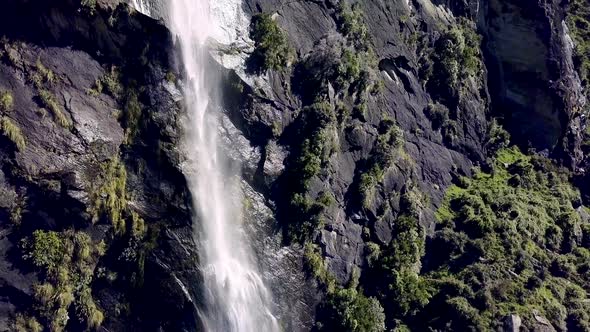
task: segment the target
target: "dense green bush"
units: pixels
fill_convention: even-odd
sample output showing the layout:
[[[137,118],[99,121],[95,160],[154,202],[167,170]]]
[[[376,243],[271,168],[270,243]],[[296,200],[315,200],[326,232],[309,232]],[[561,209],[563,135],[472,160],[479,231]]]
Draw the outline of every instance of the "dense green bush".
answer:
[[[25,258],[31,260],[37,267],[45,269],[49,273],[54,274],[63,258],[64,252],[63,244],[58,233],[54,232],[46,232],[38,230],[33,233],[31,243],[24,243],[27,246],[28,252]]]
[[[250,27],[250,36],[255,44],[255,49],[249,60],[250,66],[254,71],[279,70],[284,69],[292,60],[293,56],[293,52],[289,45],[285,34],[274,20],[270,14],[257,14],[252,19]]]
[[[319,283],[326,293],[326,297],[320,305],[318,309],[315,331],[347,331],[370,332],[379,332],[385,330],[385,316],[383,308],[377,299],[373,297],[367,297],[358,289],[355,280],[346,288],[337,285],[335,279],[327,271],[321,254],[318,247],[308,242],[305,246],[305,259],[306,267]]]
[[[503,144],[496,144],[497,150],[487,173],[476,171],[473,177],[460,179],[448,189],[443,203],[437,212],[438,225],[433,237],[426,242],[425,233],[417,219],[423,203],[408,203],[416,200],[409,189],[401,198],[402,214],[394,221],[393,238],[388,246],[381,246],[371,242],[367,246],[366,254],[367,268],[361,277],[361,284],[367,296],[375,296],[384,308],[387,329],[396,330],[494,330],[500,327],[505,315],[518,314],[529,328],[535,321],[535,314],[547,318],[557,330],[585,331],[590,326],[588,293],[590,289],[590,243],[588,239],[590,228],[581,218],[576,208],[580,203],[579,193],[570,185],[567,172],[541,157],[522,154],[517,148],[501,148]]]
[[[545,317],[559,330],[565,325],[588,326],[587,316],[580,315],[580,311],[588,310],[587,293],[590,288],[590,278],[585,260],[588,250],[583,241],[582,221],[574,206],[579,200],[579,194],[568,182],[567,173],[541,157],[524,155],[515,148],[498,150],[491,173],[476,172],[472,179],[464,179],[460,185],[449,188],[445,202],[437,213],[441,223],[428,250],[428,272],[425,276],[435,288],[430,306],[416,316],[429,315],[429,308],[448,313],[433,320],[430,326],[446,326],[450,321],[454,329],[492,329],[497,327],[503,316],[516,313],[522,316],[525,325],[533,322],[534,311]]]
[[[481,70],[482,66],[480,50],[481,37],[476,32],[472,22],[465,19],[461,19],[458,24],[443,33],[436,42],[433,49],[430,49],[427,53],[426,69],[421,69],[427,81],[427,86],[433,95],[434,98],[446,104],[460,91],[460,87],[465,81],[464,77],[476,77]]]
[[[365,24],[362,11],[358,3],[356,3],[351,7],[344,1],[340,1],[337,7],[338,23],[340,32],[348,38],[359,48],[366,50],[369,40],[368,30]]]
[[[419,274],[419,264],[424,252],[425,234],[423,229],[415,217],[408,215],[401,215],[395,222],[394,237],[389,246],[379,249],[379,253],[372,258],[368,278],[372,282],[367,287],[371,294],[376,294],[387,311],[390,322],[395,318],[402,318],[415,312],[427,304],[431,295],[431,288],[428,284]]]
[[[351,288],[342,288],[328,294],[326,301],[320,307],[321,316],[317,326],[319,331],[340,331],[363,332],[378,332],[385,331],[385,315],[383,309],[377,299],[373,297],[367,297],[355,289]]]
[[[20,314],[17,314],[15,318],[14,325],[13,324],[14,331],[19,332],[42,332],[43,328],[41,324],[33,317],[27,317]]]
[[[122,124],[125,129],[125,143],[128,144],[132,143],[134,141],[140,130],[142,112],[141,105],[139,101],[137,93],[133,90],[129,89],[127,93],[124,110],[122,114]]]
[[[97,83],[97,88],[100,87],[103,89],[113,97],[115,98],[119,98],[123,92],[124,89],[120,81],[121,79],[121,74],[118,68],[113,66],[108,70],[107,70],[101,79]]]
[[[71,230],[60,232],[36,230],[31,237],[25,238],[21,244],[24,259],[30,261],[42,274],[42,283],[35,285],[33,291],[36,304],[35,308],[45,326],[49,327],[51,331],[63,331],[68,324],[70,318],[68,313],[72,304],[80,323],[84,324],[91,329],[96,329],[102,324],[103,314],[93,300],[90,287],[94,270],[99,258],[104,254],[104,242],[94,243],[88,234]],[[25,324],[30,326],[34,325],[34,321],[19,321],[18,316],[16,324],[21,325]]]
[[[448,108],[441,104],[437,103],[430,103],[425,110],[426,116],[430,119],[432,123],[433,129],[438,129],[448,120],[449,116],[449,112]]]

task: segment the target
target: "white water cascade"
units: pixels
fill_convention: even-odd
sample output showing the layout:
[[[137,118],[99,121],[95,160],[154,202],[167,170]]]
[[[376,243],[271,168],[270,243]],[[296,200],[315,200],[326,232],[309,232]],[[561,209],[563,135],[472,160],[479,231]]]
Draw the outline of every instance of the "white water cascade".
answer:
[[[151,12],[149,3],[147,1],[143,0],[132,0],[132,4],[134,8],[143,14],[148,15],[150,15]]]
[[[180,44],[181,59],[186,72],[186,79],[183,86],[188,117],[185,140],[188,162],[186,174],[194,200],[194,205],[202,228],[196,229],[203,244],[200,256],[204,281],[204,306],[199,313],[206,330],[215,332],[236,331],[252,332],[265,331],[279,331],[277,320],[271,312],[272,301],[270,293],[257,270],[254,256],[243,228],[241,212],[242,204],[237,184],[238,174],[232,174],[226,165],[226,159],[220,148],[217,138],[219,109],[218,105],[214,105],[211,96],[216,90],[215,84],[208,80],[208,55],[207,42],[217,27],[218,22],[211,18],[209,2],[214,0],[169,0],[169,13],[170,27]]]

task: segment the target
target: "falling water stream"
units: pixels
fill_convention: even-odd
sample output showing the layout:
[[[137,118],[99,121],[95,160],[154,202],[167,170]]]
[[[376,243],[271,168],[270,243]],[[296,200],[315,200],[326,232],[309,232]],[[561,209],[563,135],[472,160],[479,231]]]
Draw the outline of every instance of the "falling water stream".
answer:
[[[279,331],[278,324],[271,312],[272,301],[270,292],[265,285],[257,269],[253,253],[243,228],[241,212],[242,205],[237,183],[238,174],[231,174],[217,138],[219,109],[218,105],[214,105],[211,96],[216,90],[215,84],[208,80],[210,67],[208,60],[207,42],[218,23],[210,15],[209,1],[217,0],[169,0],[170,28],[179,41],[180,57],[186,72],[184,84],[184,92],[188,118],[185,141],[188,158],[187,177],[200,223],[200,227],[194,232],[202,232],[198,237],[203,243],[200,258],[204,280],[204,305],[199,314],[207,331],[258,331]]]

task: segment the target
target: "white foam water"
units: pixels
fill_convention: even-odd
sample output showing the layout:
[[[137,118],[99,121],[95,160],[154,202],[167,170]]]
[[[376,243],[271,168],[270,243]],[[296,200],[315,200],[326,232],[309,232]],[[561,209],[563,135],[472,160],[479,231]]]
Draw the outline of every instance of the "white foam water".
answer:
[[[145,15],[151,15],[151,7],[148,1],[144,0],[132,0],[132,4],[135,9]]]
[[[238,178],[227,166],[226,158],[221,151],[218,141],[218,105],[213,105],[211,94],[217,90],[214,82],[208,79],[212,73],[208,73],[208,58],[207,40],[220,29],[220,23],[212,19],[210,3],[217,0],[169,0],[169,26],[179,43],[180,57],[185,69],[184,98],[188,119],[184,143],[188,160],[185,169],[200,227],[194,228],[203,244],[200,256],[204,281],[204,305],[199,312],[206,331],[238,331],[242,332],[279,331],[278,323],[272,312],[272,297],[259,274],[254,257],[242,225],[241,206],[241,195],[234,180]]]

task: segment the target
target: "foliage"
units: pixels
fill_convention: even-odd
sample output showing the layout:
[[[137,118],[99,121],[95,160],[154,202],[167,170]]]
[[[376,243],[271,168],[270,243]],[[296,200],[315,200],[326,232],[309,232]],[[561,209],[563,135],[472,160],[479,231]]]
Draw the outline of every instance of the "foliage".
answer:
[[[371,152],[371,155],[367,162],[367,169],[360,175],[359,188],[359,192],[363,207],[368,208],[372,203],[374,198],[376,186],[382,181],[385,173],[393,164],[396,154],[399,154],[403,144],[403,131],[391,120],[386,118],[380,122],[379,129],[379,135]]]
[[[125,232],[126,228],[125,220],[123,214],[127,206],[126,188],[127,176],[125,168],[117,157],[100,165],[100,171],[97,178],[93,182],[94,186],[90,191],[90,204],[89,211],[93,217],[93,222],[97,222],[102,217],[106,217],[112,224],[116,233],[121,234]]]
[[[95,0],[81,0],[80,4],[92,14],[94,13],[96,9],[97,1]]]
[[[308,269],[315,278],[326,291],[327,295],[318,310],[318,317],[316,325],[316,329],[320,331],[385,331],[385,316],[383,308],[377,299],[373,297],[366,297],[361,291],[357,290],[355,284],[345,288],[336,285],[336,281],[333,276],[329,274],[325,266],[323,258],[318,247],[310,243],[306,243],[305,248],[305,262]]]
[[[588,326],[588,316],[579,313],[588,310],[587,292],[590,288],[587,259],[588,246],[584,243],[580,217],[574,207],[580,201],[579,194],[568,182],[568,174],[541,157],[524,155],[515,147],[498,149],[490,174],[477,171],[472,179],[465,179],[448,189],[445,201],[436,214],[441,223],[427,250],[428,272],[424,276],[435,289],[427,307],[416,313],[415,317],[430,316],[433,310],[446,313],[428,322],[431,328],[449,326],[456,330],[476,329],[494,329],[505,315],[516,313],[523,317],[524,325],[533,323],[535,312],[547,318],[555,328],[561,329],[565,326]],[[413,323],[417,329],[426,327],[416,318]]]
[[[29,252],[25,257],[26,259],[30,259],[37,267],[45,269],[48,273],[52,274],[56,272],[62,259],[63,251],[63,244],[57,232],[46,232],[38,230],[33,233],[32,240],[28,248]]]
[[[355,97],[355,105],[363,117],[362,111],[365,107],[368,92],[374,93],[378,91],[380,83],[375,73],[377,66],[377,58],[371,45],[361,8],[358,3],[350,7],[342,0],[338,5],[336,15],[339,31],[347,38],[347,44],[343,47],[336,71],[336,77],[334,80],[336,84],[336,88],[342,91],[348,91],[352,97]]]
[[[318,246],[308,242],[305,244],[304,253],[304,260],[306,267],[313,277],[326,289],[329,294],[334,291],[336,286],[336,282],[333,276],[329,274],[324,264],[324,261]]]
[[[19,332],[42,332],[43,328],[39,322],[33,317],[27,317],[20,314],[17,314],[15,318],[14,325],[14,331]]]
[[[490,124],[488,132],[489,132],[488,136],[489,138],[487,143],[487,147],[492,151],[490,152],[495,152],[501,149],[508,147],[510,140],[510,136],[508,132],[498,123],[497,119],[493,119]]]
[[[287,235],[288,239],[302,242],[311,235],[313,231],[322,225],[321,214],[329,206],[322,204],[322,200],[312,203],[306,194],[311,179],[320,174],[321,169],[325,167],[333,151],[333,144],[331,144],[333,127],[336,120],[334,109],[330,104],[324,101],[319,101],[307,107],[303,111],[304,130],[306,138],[294,152],[290,166],[288,175],[291,181],[288,196],[290,200],[287,204],[285,212],[289,219]],[[332,200],[323,200],[326,204]],[[328,196],[332,193],[323,193]]]
[[[252,18],[250,28],[250,36],[255,44],[255,49],[250,58],[250,64],[256,66],[255,71],[265,70],[281,70],[289,64],[293,56],[293,52],[289,45],[285,34],[274,20],[270,14],[257,14]]]
[[[71,230],[60,232],[36,230],[31,237],[23,239],[21,246],[24,252],[23,257],[34,265],[42,274],[42,283],[34,286],[34,297],[37,304],[36,309],[45,324],[52,331],[60,331],[64,330],[69,320],[68,310],[73,306],[80,322],[93,329],[97,328],[102,323],[103,315],[92,298],[90,287],[94,268],[104,251],[100,244],[93,242],[88,234]]]
[[[369,293],[377,295],[389,314],[388,319],[402,318],[414,313],[426,305],[432,295],[432,288],[423,277],[419,275],[419,264],[424,253],[425,235],[424,230],[415,217],[406,214],[397,218],[393,231],[394,237],[389,245],[382,249],[372,251],[378,253],[373,255],[367,280],[373,280],[368,286]]]
[[[362,11],[358,3],[356,3],[351,7],[344,1],[340,1],[337,8],[337,12],[339,17],[339,29],[345,36],[364,48],[368,42],[368,30],[365,24]]]
[[[101,79],[96,83],[97,87],[101,87],[101,92],[104,88],[104,90],[113,97],[117,99],[120,97],[123,92],[123,87],[120,81],[121,77],[121,74],[118,68],[113,66],[108,70],[107,70]]]
[[[441,104],[437,103],[430,103],[425,110],[426,115],[431,121],[434,130],[441,128],[445,122],[449,119],[449,111],[447,107]]]
[[[382,307],[377,299],[373,297],[367,297],[355,289],[351,288],[342,288],[328,294],[326,301],[320,306],[321,318],[318,330],[324,331],[378,332],[385,331],[385,315]]]
[[[465,19],[461,19],[458,23],[444,33],[436,42],[433,49],[429,54],[431,68],[424,70],[426,74],[427,85],[435,98],[444,101],[454,96],[465,81],[464,77],[475,77],[481,70],[482,66],[480,50],[481,37],[477,33],[471,22]]]
[[[123,113],[122,124],[125,129],[125,143],[130,144],[136,137],[139,132],[140,127],[141,111],[141,106],[138,99],[137,93],[133,90],[129,90],[127,94],[125,105]]]
[[[11,93],[8,91],[1,90],[3,91],[0,91],[0,111],[2,112],[6,112],[11,111],[14,105],[13,97]]]
[[[54,117],[58,124],[65,128],[69,128],[73,125],[68,118],[64,114],[61,107],[60,107],[55,99],[54,95],[48,90],[44,89],[39,89],[38,93],[43,105],[51,111]]]
[[[54,74],[51,70],[44,66],[42,62],[41,63],[40,58],[38,58],[36,62],[36,74],[40,75],[42,80],[47,83],[50,84],[54,83],[56,79]]]
[[[575,44],[575,53],[574,62],[580,75],[582,82],[582,84],[587,91],[589,87],[590,79],[590,9],[587,2],[583,0],[574,0],[569,2],[569,7],[567,11],[567,24],[572,38]]]
[[[18,149],[22,151],[26,146],[25,139],[20,128],[10,118],[3,116],[0,120],[0,127],[4,136],[8,138],[15,144]]]

